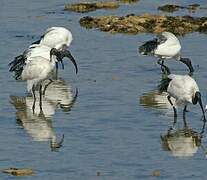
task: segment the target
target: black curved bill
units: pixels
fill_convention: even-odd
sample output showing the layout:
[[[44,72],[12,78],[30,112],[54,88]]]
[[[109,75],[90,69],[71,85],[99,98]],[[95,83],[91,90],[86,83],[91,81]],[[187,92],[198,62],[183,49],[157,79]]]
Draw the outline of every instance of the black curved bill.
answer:
[[[68,57],[72,62],[75,67],[76,71],[76,75],[78,73],[78,69],[77,64],[75,60],[70,52],[71,51],[66,50],[62,50],[64,51],[61,51],[62,56],[64,57]]]
[[[198,100],[203,114],[204,120],[205,121],[206,121],[205,112],[203,107],[201,98]]]

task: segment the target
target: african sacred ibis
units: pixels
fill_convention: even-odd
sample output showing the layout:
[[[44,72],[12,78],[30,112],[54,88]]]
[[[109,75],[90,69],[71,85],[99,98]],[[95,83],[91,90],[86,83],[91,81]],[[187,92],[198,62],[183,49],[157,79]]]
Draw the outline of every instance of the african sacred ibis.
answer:
[[[180,50],[181,50],[181,46],[179,41],[177,37],[173,34],[170,32],[162,32],[162,33],[158,35],[155,39],[145,42],[144,44],[139,47],[139,53],[143,55],[151,55],[159,58],[157,62],[157,63],[161,65],[162,71],[164,70],[163,67],[165,67],[165,69],[169,71],[169,70],[164,64],[164,60],[171,59],[173,58],[177,60],[182,62],[187,65],[191,73],[195,72],[191,63],[190,59],[181,57]]]
[[[195,104],[199,103],[200,106],[203,114],[204,121],[206,121],[204,109],[202,104],[201,95],[199,88],[196,82],[193,78],[188,75],[179,75],[172,74],[168,75],[168,78],[163,80],[160,86],[160,90],[163,91],[167,91],[169,95],[168,98],[168,99],[170,103],[173,107],[174,111],[174,115],[177,116],[176,109],[172,102],[170,98],[172,97],[175,98],[176,102],[176,105],[183,104],[184,104],[184,107],[183,114],[185,114],[187,107],[187,105],[191,103],[195,105]]]

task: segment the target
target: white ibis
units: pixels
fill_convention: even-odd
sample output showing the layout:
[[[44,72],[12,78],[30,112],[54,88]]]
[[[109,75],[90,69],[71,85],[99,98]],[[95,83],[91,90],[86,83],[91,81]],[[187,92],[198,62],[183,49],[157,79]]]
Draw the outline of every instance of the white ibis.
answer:
[[[51,48],[44,45],[34,44],[30,46],[29,47],[27,50],[25,50],[23,54],[16,57],[15,58],[11,63],[9,63],[11,73],[12,72],[14,71],[16,75],[16,80],[20,76],[19,72],[23,67],[26,64],[34,59],[34,57],[42,57],[50,61],[50,56],[53,55],[55,56],[57,60],[54,62],[61,61],[63,57],[67,57],[71,60],[75,67],[76,71],[76,74],[78,71],[77,64],[75,60],[70,53],[70,52],[64,49],[58,51],[54,48]],[[53,65],[54,68],[55,66],[55,64],[51,64]],[[60,57],[61,55],[61,59],[56,57]]]
[[[180,50],[181,50],[181,46],[179,41],[177,37],[173,34],[170,32],[162,32],[162,33],[158,35],[155,39],[145,42],[144,44],[139,47],[139,53],[143,55],[151,55],[159,58],[157,62],[157,63],[161,65],[162,71],[164,66],[169,73],[169,69],[164,65],[164,60],[171,59],[175,58],[174,59],[182,62],[187,65],[190,71],[190,73],[193,73],[194,71],[190,59],[181,57]]]
[[[185,114],[187,107],[188,104],[195,104],[199,103],[200,106],[203,114],[204,121],[206,121],[204,109],[202,104],[201,95],[199,88],[196,82],[193,78],[188,75],[177,75],[172,74],[168,75],[168,78],[163,80],[160,86],[160,90],[163,91],[167,91],[169,94],[168,99],[170,103],[173,107],[174,111],[174,115],[177,116],[176,109],[172,102],[170,98],[172,97],[175,98],[176,102],[177,105],[184,104],[184,107],[183,114]]]
[[[50,58],[48,59],[44,57],[40,56],[35,56],[28,59],[27,58],[30,51],[25,51],[25,53],[16,58],[8,65],[12,66],[10,67],[10,71],[15,72],[15,79],[17,80],[19,79],[27,81],[27,90],[32,92],[34,100],[33,107],[33,111],[35,108],[35,104],[36,100],[35,91],[36,87],[39,87],[40,101],[40,108],[42,108],[42,82],[46,79],[47,79],[50,73],[53,69],[57,60],[54,54],[55,54],[53,48],[50,52]]]

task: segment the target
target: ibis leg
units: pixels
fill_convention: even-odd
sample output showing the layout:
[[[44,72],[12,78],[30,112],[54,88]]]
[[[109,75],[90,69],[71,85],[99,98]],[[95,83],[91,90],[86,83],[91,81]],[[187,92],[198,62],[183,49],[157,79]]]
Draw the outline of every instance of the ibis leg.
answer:
[[[167,96],[168,100],[171,105],[172,106],[173,106],[174,113],[174,117],[177,117],[177,113],[176,109],[173,104],[170,98],[170,96]]]
[[[183,117],[184,127],[187,128],[186,116],[186,112],[188,112],[187,109],[187,105],[185,105],[183,111]]]
[[[59,61],[61,62],[62,68],[63,69],[64,69],[64,65],[63,60]]]
[[[160,66],[161,64],[161,70],[163,73],[167,72],[167,74],[170,74],[170,72],[169,68],[165,65],[164,64],[164,60],[163,59],[159,59],[157,62]]]
[[[56,79],[57,81],[58,73],[58,62],[55,62],[56,68]]]
[[[35,111],[35,109],[36,98],[35,93],[35,87],[34,84],[32,88],[33,102],[33,107],[32,105],[33,115]]]
[[[205,131],[205,129],[206,121],[203,121],[203,126],[201,131],[200,133],[202,136]]]

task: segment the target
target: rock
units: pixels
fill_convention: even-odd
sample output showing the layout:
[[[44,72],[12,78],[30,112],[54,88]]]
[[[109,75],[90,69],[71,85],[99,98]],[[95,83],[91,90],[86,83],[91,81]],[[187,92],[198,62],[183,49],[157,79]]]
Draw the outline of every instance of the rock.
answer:
[[[188,9],[196,10],[201,6],[198,4],[190,4],[192,5],[188,5],[187,8]]]
[[[98,9],[115,9],[119,7],[119,3],[115,2],[98,2],[94,3],[84,2],[85,3],[70,4],[66,4],[64,10],[77,12],[80,13],[84,13],[97,10]]]
[[[7,169],[1,171],[4,173],[6,173],[11,174],[15,176],[23,176],[32,175],[33,174],[33,170],[30,168],[24,168],[20,169],[16,168],[11,168]]]
[[[189,5],[185,8],[188,10],[192,13],[194,13],[199,9],[206,9],[202,7],[201,8],[199,4],[192,4],[190,5]]]
[[[194,12],[199,9],[205,9],[204,7],[200,7],[200,5],[198,4],[191,4],[187,6],[183,6],[168,4],[167,5],[159,6],[158,9],[159,10],[166,12],[170,12],[169,13],[180,10],[181,9],[186,9],[190,11],[190,12]]]
[[[187,33],[196,32],[206,32],[207,30],[207,17],[203,17],[199,18],[200,17],[182,16],[176,16],[156,15],[146,14],[138,16],[134,15],[129,15],[118,17],[120,16],[101,16],[95,17],[87,16],[80,19],[80,25],[86,28],[96,28],[102,31],[113,33],[127,33],[131,34],[144,33],[160,33],[164,31],[169,31],[177,35],[183,35]]]
[[[171,12],[178,11],[181,7],[182,6],[168,4],[166,5],[157,7],[159,8],[157,9],[165,12]]]

